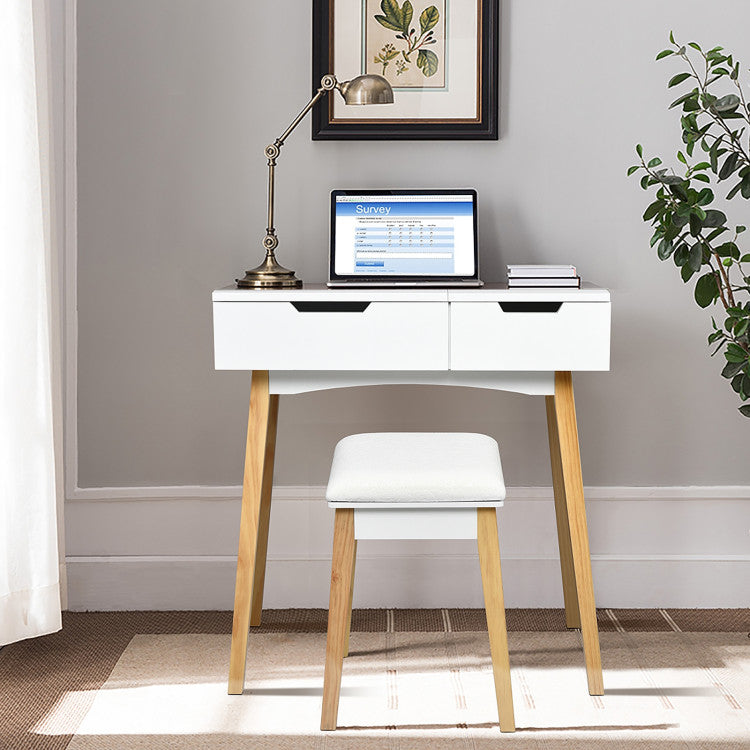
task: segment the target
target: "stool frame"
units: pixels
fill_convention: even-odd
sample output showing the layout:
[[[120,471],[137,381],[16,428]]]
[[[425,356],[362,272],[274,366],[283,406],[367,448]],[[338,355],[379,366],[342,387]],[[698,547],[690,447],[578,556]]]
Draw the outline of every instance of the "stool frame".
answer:
[[[496,506],[436,509],[431,507],[421,511],[411,511],[411,516],[431,512],[437,520],[420,528],[415,525],[404,531],[403,522],[409,510],[339,507],[335,511],[334,537],[321,725],[321,731],[336,730],[344,656],[348,655],[355,565],[358,538],[467,538],[465,520],[468,511],[476,518],[470,538],[477,538],[500,728],[501,732],[514,732],[515,728],[505,612],[497,525]],[[458,520],[457,536],[450,532],[449,527]],[[395,531],[391,536],[386,530],[390,523]],[[435,526],[445,528],[442,534]]]

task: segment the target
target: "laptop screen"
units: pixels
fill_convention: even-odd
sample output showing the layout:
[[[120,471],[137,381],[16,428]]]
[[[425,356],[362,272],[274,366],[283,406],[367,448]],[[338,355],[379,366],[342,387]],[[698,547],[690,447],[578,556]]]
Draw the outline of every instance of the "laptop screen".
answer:
[[[337,191],[332,192],[331,277],[450,277],[473,278],[476,272],[476,193],[471,190],[456,191],[375,191],[371,192]]]

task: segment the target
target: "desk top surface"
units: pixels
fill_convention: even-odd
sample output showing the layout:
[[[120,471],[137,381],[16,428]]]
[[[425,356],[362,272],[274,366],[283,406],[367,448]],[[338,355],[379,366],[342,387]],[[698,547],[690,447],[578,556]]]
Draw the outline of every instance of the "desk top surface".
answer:
[[[393,288],[341,288],[331,289],[322,284],[306,284],[302,289],[284,289],[262,290],[238,289],[233,285],[214,290],[212,296],[213,302],[280,302],[300,300],[327,300],[414,302],[487,302],[499,300],[528,301],[595,302],[610,302],[610,292],[585,281],[581,288],[510,288],[504,283],[489,283],[480,288]]]

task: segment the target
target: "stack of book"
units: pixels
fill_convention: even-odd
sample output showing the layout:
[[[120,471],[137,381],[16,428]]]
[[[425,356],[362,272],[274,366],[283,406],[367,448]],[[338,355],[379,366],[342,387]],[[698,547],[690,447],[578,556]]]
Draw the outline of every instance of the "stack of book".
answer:
[[[507,265],[508,288],[531,287],[556,287],[579,288],[581,284],[581,278],[577,275],[576,268],[571,265]]]

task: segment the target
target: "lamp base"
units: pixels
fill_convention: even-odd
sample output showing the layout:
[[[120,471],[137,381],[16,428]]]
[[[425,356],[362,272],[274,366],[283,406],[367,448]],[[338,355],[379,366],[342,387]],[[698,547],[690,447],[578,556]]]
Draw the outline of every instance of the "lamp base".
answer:
[[[238,288],[264,289],[283,288],[302,288],[302,280],[296,277],[294,271],[289,270],[278,264],[274,255],[269,253],[262,264],[255,268],[247,271],[244,278],[235,280]]]

